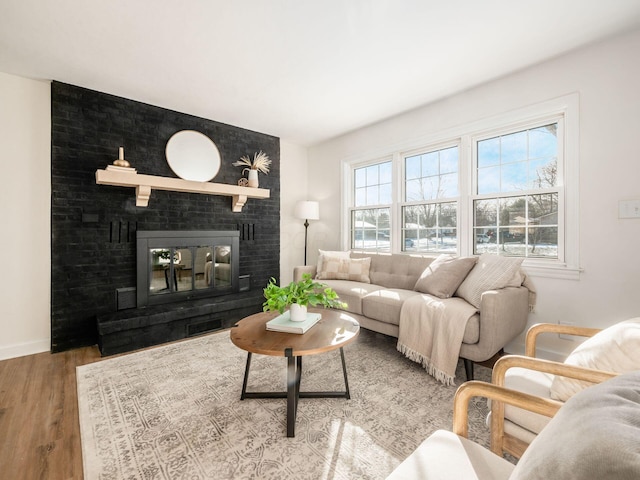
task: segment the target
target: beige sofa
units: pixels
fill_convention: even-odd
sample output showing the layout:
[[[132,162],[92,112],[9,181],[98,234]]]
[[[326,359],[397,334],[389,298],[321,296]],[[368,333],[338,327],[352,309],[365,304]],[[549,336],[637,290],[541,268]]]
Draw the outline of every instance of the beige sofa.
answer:
[[[418,295],[428,295],[414,290],[417,281],[428,266],[434,261],[435,257],[395,254],[382,254],[351,252],[350,258],[371,258],[369,273],[370,283],[347,280],[319,280],[335,290],[342,301],[348,304],[346,309],[357,319],[364,328],[390,336],[399,337],[400,314],[403,304],[408,298]],[[482,362],[490,359],[526,328],[529,309],[529,290],[523,286],[503,288],[484,292],[481,296],[480,307],[467,323],[459,355],[463,359],[468,380],[473,378],[473,362]],[[294,268],[294,280],[300,280],[305,272],[316,278],[318,266],[301,266]]]

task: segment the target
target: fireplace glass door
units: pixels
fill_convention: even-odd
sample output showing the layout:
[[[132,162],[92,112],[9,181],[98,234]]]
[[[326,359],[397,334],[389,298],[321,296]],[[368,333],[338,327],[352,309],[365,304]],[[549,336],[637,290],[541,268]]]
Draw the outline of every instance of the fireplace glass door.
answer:
[[[187,234],[187,238],[173,238],[176,234],[172,232],[150,232],[138,231],[139,241],[138,249],[139,259],[139,273],[143,274],[138,280],[138,286],[144,285],[145,292],[139,292],[138,299],[139,306],[147,304],[162,303],[197,296],[215,295],[237,290],[238,264],[238,241],[236,232],[224,232],[224,236],[217,232],[208,232],[211,238],[203,238],[200,232],[181,232]],[[143,258],[147,261],[140,263]]]

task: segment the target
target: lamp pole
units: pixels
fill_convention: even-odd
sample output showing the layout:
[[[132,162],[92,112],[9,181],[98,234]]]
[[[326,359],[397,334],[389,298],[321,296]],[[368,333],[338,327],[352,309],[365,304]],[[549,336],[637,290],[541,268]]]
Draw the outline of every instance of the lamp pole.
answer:
[[[296,218],[304,219],[305,234],[304,247],[304,264],[306,267],[307,261],[308,232],[309,220],[319,220],[319,203],[315,201],[299,201],[296,206],[294,214]]]
[[[309,224],[308,219],[305,219],[304,225],[305,227],[305,237],[304,256],[304,264],[306,267],[307,263],[307,242],[308,228]]]

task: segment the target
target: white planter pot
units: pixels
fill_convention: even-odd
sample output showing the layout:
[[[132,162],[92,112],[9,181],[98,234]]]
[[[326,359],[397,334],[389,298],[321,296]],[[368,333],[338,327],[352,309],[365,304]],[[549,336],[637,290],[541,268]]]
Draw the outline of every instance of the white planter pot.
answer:
[[[306,320],[307,316],[307,307],[302,305],[296,304],[292,304],[290,307],[290,321],[296,321],[301,322]]]
[[[257,188],[259,186],[258,175],[258,170],[253,169],[249,169],[248,178],[248,186],[251,187]]]

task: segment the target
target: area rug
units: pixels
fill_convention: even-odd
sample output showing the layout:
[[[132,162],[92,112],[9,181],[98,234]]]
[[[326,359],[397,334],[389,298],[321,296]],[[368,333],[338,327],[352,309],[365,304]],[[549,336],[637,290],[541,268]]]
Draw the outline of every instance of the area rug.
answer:
[[[383,479],[434,430],[451,428],[454,386],[445,386],[433,379],[420,366],[396,352],[395,339],[363,330],[357,340],[345,348],[351,398],[300,399],[295,438],[286,438],[286,404],[284,399],[239,399],[247,354],[230,343],[228,330],[78,367],[77,381],[84,473],[85,480],[156,479]],[[303,358],[302,390],[326,391],[344,389],[339,350]],[[248,391],[281,391],[285,389],[285,358],[253,355]],[[470,408],[470,438],[488,447],[489,435],[485,425],[486,403],[478,398]],[[477,366],[476,379],[489,380],[490,370]],[[461,361],[455,378],[458,385],[465,380]]]

